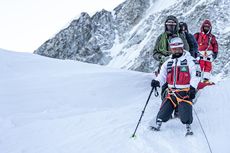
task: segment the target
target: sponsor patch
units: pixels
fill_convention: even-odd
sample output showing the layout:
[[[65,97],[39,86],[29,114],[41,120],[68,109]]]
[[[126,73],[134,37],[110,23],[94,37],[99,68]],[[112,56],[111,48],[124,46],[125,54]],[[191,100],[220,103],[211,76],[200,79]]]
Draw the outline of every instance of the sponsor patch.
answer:
[[[187,65],[187,60],[185,58],[182,62],[181,60],[181,65]]]
[[[181,66],[180,69],[181,72],[188,72],[188,67],[186,66]]]
[[[196,75],[197,77],[201,77],[201,72],[200,71],[196,71]]]

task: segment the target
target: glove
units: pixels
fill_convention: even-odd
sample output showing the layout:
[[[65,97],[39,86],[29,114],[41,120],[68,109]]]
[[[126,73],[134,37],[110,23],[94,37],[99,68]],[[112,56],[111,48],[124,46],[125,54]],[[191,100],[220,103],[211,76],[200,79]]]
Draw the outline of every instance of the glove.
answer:
[[[195,58],[200,57],[200,52],[199,51],[195,51]]]
[[[168,58],[169,60],[169,56],[161,55],[159,59],[159,60],[162,65]]]
[[[192,86],[190,86],[189,95],[190,99],[194,99],[196,95],[197,90]]]
[[[151,85],[153,88],[156,87],[160,87],[160,82],[154,79],[153,79],[151,83]]]
[[[217,58],[217,54],[219,54],[217,52],[213,52],[212,56],[214,60]]]

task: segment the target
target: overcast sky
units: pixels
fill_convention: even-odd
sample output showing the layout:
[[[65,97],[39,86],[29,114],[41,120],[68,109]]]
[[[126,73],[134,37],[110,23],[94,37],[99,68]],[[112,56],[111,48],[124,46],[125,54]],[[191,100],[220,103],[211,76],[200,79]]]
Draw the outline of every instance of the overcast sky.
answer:
[[[58,32],[65,27],[74,19],[78,18],[81,12],[87,12],[92,16],[96,11],[100,11],[103,8],[111,12],[116,6],[125,1],[126,0],[1,0],[0,7],[0,17],[1,21],[0,30],[0,48],[6,49],[14,51],[27,52],[32,52],[37,49],[40,45],[48,39],[52,37]]]

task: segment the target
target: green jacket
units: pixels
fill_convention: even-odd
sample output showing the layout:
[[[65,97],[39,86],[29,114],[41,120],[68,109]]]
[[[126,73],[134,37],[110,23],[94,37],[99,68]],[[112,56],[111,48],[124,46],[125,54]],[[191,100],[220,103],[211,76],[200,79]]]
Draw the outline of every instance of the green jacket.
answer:
[[[172,54],[171,53],[169,46],[169,43],[168,43],[171,38],[169,37],[168,36],[166,32],[163,33],[159,36],[158,37],[156,41],[155,46],[153,51],[153,55],[154,59],[161,62],[162,64],[165,61],[166,57],[167,57]],[[184,45],[184,49],[188,51],[189,50],[189,46],[187,41],[185,35],[181,33],[182,34],[177,34],[177,36],[179,36],[183,41]]]

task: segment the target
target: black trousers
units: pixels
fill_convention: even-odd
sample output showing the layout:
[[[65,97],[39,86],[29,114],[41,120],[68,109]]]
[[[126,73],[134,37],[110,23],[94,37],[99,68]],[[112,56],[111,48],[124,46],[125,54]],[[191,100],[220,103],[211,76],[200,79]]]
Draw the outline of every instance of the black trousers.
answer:
[[[185,124],[191,124],[193,121],[192,109],[192,105],[186,102],[180,102],[178,105],[178,101],[177,103],[175,96],[172,95],[171,97],[173,101],[177,106],[178,107],[178,111],[179,117],[182,123]],[[157,115],[157,119],[161,119],[163,121],[161,122],[166,122],[170,119],[174,109],[175,109],[172,103],[169,99],[168,99],[163,102],[159,111]]]

